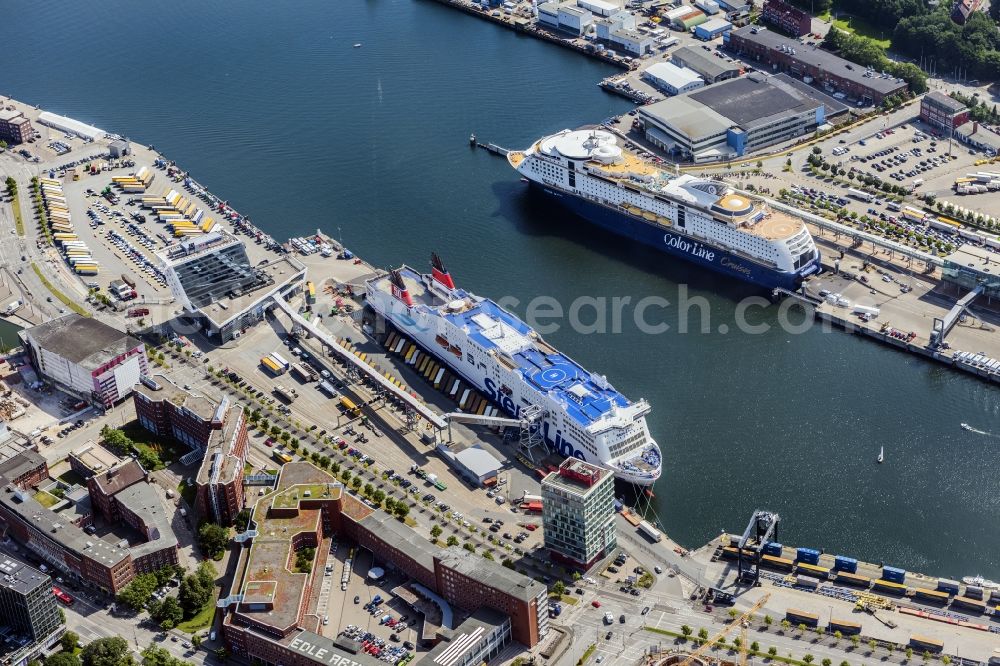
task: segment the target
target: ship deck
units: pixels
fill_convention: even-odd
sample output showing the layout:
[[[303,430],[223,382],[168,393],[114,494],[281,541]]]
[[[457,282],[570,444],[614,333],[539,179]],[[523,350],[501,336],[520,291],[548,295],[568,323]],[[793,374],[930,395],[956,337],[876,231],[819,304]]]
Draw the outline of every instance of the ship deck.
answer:
[[[803,221],[784,212],[769,209],[768,215],[757,223],[747,228],[749,233],[768,240],[779,240],[791,238],[802,230],[805,226]]]
[[[585,163],[589,166],[597,168],[603,172],[614,177],[626,178],[630,175],[637,175],[654,177],[664,173],[661,168],[653,164],[642,159],[636,155],[628,151],[623,151],[619,162],[607,164],[592,160]]]

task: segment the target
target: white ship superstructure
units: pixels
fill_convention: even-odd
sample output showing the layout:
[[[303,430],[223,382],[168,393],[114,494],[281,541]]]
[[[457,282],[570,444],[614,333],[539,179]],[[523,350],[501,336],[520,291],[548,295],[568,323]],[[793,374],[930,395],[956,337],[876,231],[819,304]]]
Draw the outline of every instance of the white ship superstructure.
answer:
[[[724,182],[690,175],[677,175],[622,148],[617,136],[605,130],[587,130],[566,130],[535,142],[528,150],[508,153],[509,163],[529,181],[562,201],[585,218],[608,229],[708,267],[762,285],[795,288],[804,276],[819,271],[819,253],[802,219],[771,208],[762,201],[736,191]]]
[[[661,453],[644,420],[651,408],[645,400],[633,402],[614,389],[604,376],[591,373],[546,343],[530,326],[492,301],[457,288],[438,260],[432,274],[422,274],[405,266],[367,281],[367,300],[374,310],[481,391],[506,413],[517,418],[524,412],[541,410],[540,430],[549,448],[565,457],[572,456],[610,468],[617,478],[642,486],[652,485],[661,474]]]

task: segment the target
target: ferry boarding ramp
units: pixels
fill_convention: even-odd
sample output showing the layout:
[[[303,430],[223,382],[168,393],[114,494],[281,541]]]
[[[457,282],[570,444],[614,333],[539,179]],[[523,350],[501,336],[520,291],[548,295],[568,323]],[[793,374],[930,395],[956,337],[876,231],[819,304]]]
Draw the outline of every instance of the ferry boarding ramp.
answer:
[[[332,336],[322,331],[312,322],[301,316],[289,303],[276,294],[273,301],[281,309],[299,326],[306,330],[347,363],[355,368],[359,373],[368,378],[411,408],[439,431],[443,430],[448,426],[448,422],[440,416],[427,405],[413,396],[406,390],[401,388],[381,374],[377,369],[369,365],[339,344]]]

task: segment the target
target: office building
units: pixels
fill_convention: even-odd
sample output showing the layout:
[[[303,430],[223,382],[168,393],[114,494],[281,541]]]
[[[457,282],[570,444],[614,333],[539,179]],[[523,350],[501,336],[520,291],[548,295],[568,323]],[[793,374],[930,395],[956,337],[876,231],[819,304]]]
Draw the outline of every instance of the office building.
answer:
[[[687,46],[676,48],[671,55],[671,62],[679,67],[684,67],[693,71],[697,74],[707,83],[713,83],[738,77],[741,69],[740,65],[732,62],[728,62],[721,58],[713,57],[707,52],[701,49]]]
[[[575,458],[567,458],[556,471],[549,474],[542,480],[543,516],[545,546],[554,561],[585,571],[612,552],[616,545],[614,498],[614,477],[610,471]]]
[[[0,624],[6,628],[3,645],[0,649],[6,663],[23,663],[55,642],[62,634],[65,628],[57,601],[52,592],[52,579],[46,574],[8,555],[0,555]]]
[[[156,252],[173,295],[189,317],[198,321],[206,335],[220,342],[227,342],[239,337],[243,330],[263,320],[265,312],[272,306],[276,296],[284,298],[301,288],[305,277],[305,267],[292,256],[287,255],[252,266],[243,241],[225,232],[214,232],[187,238]]]
[[[845,105],[786,75],[768,76],[758,71],[745,76],[728,80],[649,105],[639,107],[638,117],[644,128],[647,140],[670,153],[695,162],[706,162],[744,155],[778,143],[806,136],[825,124],[830,116],[836,117],[847,113]]]
[[[148,363],[143,342],[96,319],[73,313],[21,331],[19,336],[38,375],[62,390],[81,399],[107,408],[127,397],[143,375],[148,375]]]
[[[134,568],[137,574],[154,572],[168,565],[176,565],[178,561],[178,542],[173,532],[169,517],[153,485],[148,483],[137,483],[115,494],[116,511],[122,522],[128,525],[143,537],[143,541],[129,548]]]
[[[703,87],[706,82],[694,71],[669,62],[659,62],[649,66],[641,76],[660,90],[670,95],[676,95]]]
[[[10,109],[0,108],[0,139],[6,142],[10,145],[15,145],[28,142],[33,139],[34,133],[30,120],[23,115],[23,113],[15,109]]]
[[[803,45],[795,39],[784,37],[773,31],[757,26],[746,26],[727,33],[726,40],[729,49],[757,63],[759,68],[784,72],[820,86],[834,94],[840,94],[868,105],[879,105],[889,96],[906,94],[908,87],[904,80],[872,71],[837,56],[814,45]]]
[[[229,412],[229,401],[215,402],[203,395],[193,394],[167,381],[150,385],[141,383],[134,391],[133,400],[138,422],[148,431],[162,437],[169,437],[193,449],[205,449],[209,444],[214,432],[222,428]]]
[[[228,409],[222,427],[213,431],[196,478],[197,493],[195,505],[196,516],[223,525],[232,525],[245,504],[245,495],[243,486],[245,466],[249,449],[246,423],[242,408],[235,407]]]
[[[96,474],[100,474],[121,463],[121,459],[106,449],[89,440],[82,446],[70,452],[68,459],[72,470],[84,479],[88,479]]]
[[[930,91],[921,98],[920,109],[920,119],[947,132],[968,122],[970,115],[968,107],[961,102],[939,91]]]
[[[121,517],[118,505],[115,499],[117,494],[133,485],[148,482],[148,474],[136,460],[129,459],[116,466],[88,478],[87,484],[93,506],[109,523],[117,523],[121,521]]]
[[[332,540],[347,541],[371,552],[376,560],[403,573],[410,580],[399,587],[439,608],[441,629],[430,640],[451,641],[456,660],[496,654],[509,639],[534,647],[548,630],[548,608],[545,585],[460,548],[440,549],[385,512],[372,509],[350,494],[330,474],[310,464],[293,462],[282,466],[276,489],[256,502],[249,530],[236,538],[244,545],[229,594],[219,600],[223,613],[223,636],[230,653],[241,659],[293,666],[308,666],[341,662],[376,666],[379,662],[339,640],[335,641],[321,636],[318,587],[322,582]],[[310,573],[294,574],[286,567],[293,552],[306,547],[316,548]],[[483,627],[468,625],[456,619],[466,613]],[[464,632],[468,636],[459,644],[453,639]]]
[[[812,33],[811,20],[811,15],[807,12],[791,5],[781,0],[766,0],[763,7],[762,18],[766,22],[772,24],[782,31],[794,37],[800,37]]]

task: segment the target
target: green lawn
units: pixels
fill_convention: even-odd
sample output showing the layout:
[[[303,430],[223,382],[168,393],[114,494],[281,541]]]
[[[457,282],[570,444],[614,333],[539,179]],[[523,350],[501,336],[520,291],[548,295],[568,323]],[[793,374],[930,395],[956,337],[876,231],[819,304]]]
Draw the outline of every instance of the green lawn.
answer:
[[[12,202],[13,211],[14,215],[17,234],[24,237],[25,233],[19,199],[19,193],[14,195]]]
[[[214,597],[212,602],[208,604],[197,614],[188,620],[183,621],[177,625],[177,629],[187,633],[192,634],[203,629],[209,628],[212,624],[216,609]]]
[[[57,497],[45,491],[39,491],[34,495],[34,499],[46,508],[50,508],[60,501]]]
[[[31,263],[32,269],[43,284],[57,299],[69,308],[83,316],[90,316],[88,312],[69,297],[64,294],[53,286],[45,276],[37,264]]]
[[[847,32],[851,32],[860,36],[865,37],[870,39],[884,49],[888,49],[891,44],[891,33],[873,27],[863,19],[844,15],[833,20],[833,26]]]

